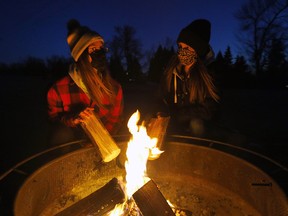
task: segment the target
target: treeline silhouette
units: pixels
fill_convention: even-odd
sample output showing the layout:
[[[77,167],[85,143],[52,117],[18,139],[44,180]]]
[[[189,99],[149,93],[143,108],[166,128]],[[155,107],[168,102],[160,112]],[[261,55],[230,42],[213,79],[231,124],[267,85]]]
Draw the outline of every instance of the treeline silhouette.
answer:
[[[262,73],[256,76],[244,56],[239,56],[233,57],[229,45],[223,54],[220,50],[215,56],[214,67],[218,83],[223,88],[285,88],[288,83],[288,64],[283,55],[281,56],[276,48],[272,50]],[[109,63],[112,76],[124,85],[129,82],[153,82],[158,83],[165,68],[169,60],[176,52],[174,47],[164,47],[160,44],[155,52],[153,52],[147,63],[148,67],[144,73],[143,68],[140,64],[140,59],[135,59],[129,63],[129,67],[125,67],[120,60],[112,56],[109,57]],[[9,64],[0,63],[0,75],[34,76],[41,77],[51,83],[67,74],[70,64],[72,60],[67,57],[53,56],[45,60],[33,57],[28,57],[24,62]]]

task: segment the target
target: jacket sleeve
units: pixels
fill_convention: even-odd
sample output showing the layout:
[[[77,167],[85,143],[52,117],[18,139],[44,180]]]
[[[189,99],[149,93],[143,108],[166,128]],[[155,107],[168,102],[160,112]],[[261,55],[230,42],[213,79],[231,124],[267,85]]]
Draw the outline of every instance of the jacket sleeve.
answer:
[[[64,111],[63,104],[63,103],[60,96],[57,92],[54,87],[51,87],[48,92],[47,94],[48,110],[48,115],[51,121],[53,122],[57,122],[57,121],[61,122],[65,125],[69,127],[75,127],[73,120],[73,116],[69,113]]]
[[[48,110],[48,114],[51,120],[53,120],[57,119],[59,113],[64,112],[63,107],[61,99],[59,95],[56,91],[54,87],[50,88],[47,94]]]

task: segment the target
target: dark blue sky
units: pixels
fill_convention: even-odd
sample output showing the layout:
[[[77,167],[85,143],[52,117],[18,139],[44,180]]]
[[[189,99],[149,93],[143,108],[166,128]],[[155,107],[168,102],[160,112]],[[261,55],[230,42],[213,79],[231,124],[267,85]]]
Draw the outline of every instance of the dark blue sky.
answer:
[[[167,37],[175,41],[181,29],[197,18],[205,18],[210,20],[212,24],[211,44],[216,54],[220,49],[223,53],[229,44],[232,49],[232,55],[239,54],[238,43],[236,36],[239,27],[239,23],[234,17],[235,13],[246,0],[231,1],[229,0],[147,0],[143,1],[131,0],[53,0],[5,0],[0,2],[0,23],[1,27],[0,42],[0,62],[9,63],[19,62],[30,56],[44,59],[55,55],[69,57],[69,50],[66,41],[66,23],[71,18],[76,18],[83,24],[100,33],[106,41],[111,39],[114,33],[114,27],[119,26],[128,25],[133,26],[136,30],[136,37],[141,40],[143,47],[143,51],[156,47],[161,43],[163,44]]]

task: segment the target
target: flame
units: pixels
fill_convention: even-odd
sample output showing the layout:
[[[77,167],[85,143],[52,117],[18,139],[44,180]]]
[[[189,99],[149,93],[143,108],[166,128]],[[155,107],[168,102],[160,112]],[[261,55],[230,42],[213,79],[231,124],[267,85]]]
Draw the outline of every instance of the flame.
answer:
[[[146,183],[150,180],[146,175],[146,164],[152,148],[156,146],[157,142],[157,138],[150,138],[147,134],[146,128],[142,125],[137,125],[140,118],[140,114],[138,110],[129,118],[128,125],[129,130],[132,135],[132,137],[128,143],[126,154],[128,160],[125,162],[126,176],[126,190],[128,199],[132,197],[132,195]]]
[[[125,203],[121,203],[123,204],[117,204],[113,210],[107,215],[109,216],[118,216],[123,214],[124,210]]]
[[[127,145],[126,155],[128,159],[125,161],[125,165],[126,175],[124,188],[128,201],[134,193],[151,179],[147,176],[146,170],[146,166],[148,158],[156,158],[164,151],[160,151],[156,146],[158,139],[156,138],[150,138],[147,133],[147,131],[144,125],[138,125],[140,118],[140,114],[138,110],[133,114],[131,116],[127,124],[129,131],[132,136],[129,141]],[[108,215],[112,216],[117,215],[121,215],[119,212],[123,211],[125,205],[120,205],[115,207],[115,209]]]

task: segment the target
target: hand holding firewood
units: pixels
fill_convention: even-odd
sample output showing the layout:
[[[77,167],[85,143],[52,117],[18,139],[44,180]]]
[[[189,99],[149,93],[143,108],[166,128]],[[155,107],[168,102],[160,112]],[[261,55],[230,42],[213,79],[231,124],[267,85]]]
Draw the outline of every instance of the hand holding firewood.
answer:
[[[170,120],[170,116],[166,115],[165,115],[162,113],[157,113],[156,117],[151,118],[148,124],[147,129],[147,134],[151,137],[156,138],[158,139],[156,148],[157,147],[160,150],[164,150],[164,146],[163,144],[167,128]],[[154,157],[149,157],[149,160],[157,159],[160,155],[160,153],[158,156]]]
[[[75,117],[71,118],[70,123],[70,125],[75,127],[75,126],[79,125],[79,124],[84,122],[86,118],[89,118],[89,116],[93,115],[94,108],[90,107],[88,107],[86,108],[77,115]]]
[[[88,108],[82,112],[78,115],[82,118],[78,120],[81,122],[81,125],[85,132],[88,136],[93,144],[99,149],[101,156],[104,162],[108,162],[112,160],[118,156],[121,150],[120,149],[115,142],[107,130],[102,123],[95,114],[94,115],[93,109],[88,109]]]

